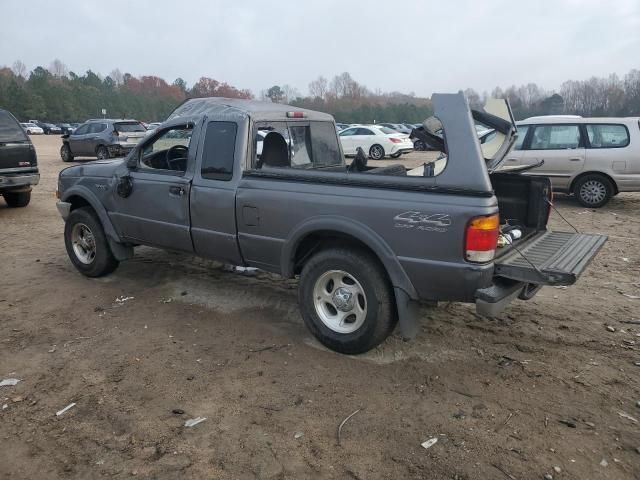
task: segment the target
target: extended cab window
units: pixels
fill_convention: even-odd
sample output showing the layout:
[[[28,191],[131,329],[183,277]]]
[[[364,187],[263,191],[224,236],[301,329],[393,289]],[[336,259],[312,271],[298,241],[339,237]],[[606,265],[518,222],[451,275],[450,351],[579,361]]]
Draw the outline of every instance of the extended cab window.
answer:
[[[0,110],[0,142],[4,143],[27,140],[27,137],[23,129],[8,112]]]
[[[141,153],[140,160],[141,166],[154,169],[167,170],[182,172],[186,171],[186,167],[189,147],[192,133],[192,125],[185,125],[172,128],[164,131],[150,143],[144,146]]]
[[[539,125],[534,128],[530,149],[533,150],[547,150],[576,149],[580,144],[580,133],[578,125]]]
[[[338,144],[337,134],[331,122],[271,122],[258,125],[258,131],[254,140],[254,148],[255,156],[253,165],[257,168],[301,168],[306,169],[323,168],[342,165],[343,163]]]
[[[233,171],[235,147],[237,130],[237,124],[233,122],[209,122],[207,128],[205,136],[201,172],[202,178],[217,180],[231,180]]]
[[[629,145],[629,133],[627,129],[624,125],[598,124],[587,124],[586,127],[588,137],[591,148],[612,148],[625,147]]]

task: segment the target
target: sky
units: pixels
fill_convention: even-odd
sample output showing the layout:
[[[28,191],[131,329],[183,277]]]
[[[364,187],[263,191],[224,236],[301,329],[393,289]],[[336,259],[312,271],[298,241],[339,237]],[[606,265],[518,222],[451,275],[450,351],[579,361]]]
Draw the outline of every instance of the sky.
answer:
[[[157,75],[170,82],[181,76],[190,86],[202,75],[259,93],[272,85],[289,84],[306,94],[309,82],[321,75],[329,78],[346,71],[371,90],[412,92],[419,96],[429,96],[434,92],[451,92],[470,87],[480,92],[533,82],[548,90],[558,89],[564,80],[579,80],[616,73],[621,76],[640,65],[640,0],[530,0],[451,0],[361,1],[341,0],[247,0],[225,1],[185,0],[88,1],[0,0],[0,67],[21,59],[30,70],[39,65],[47,67],[57,57],[78,75],[89,69],[104,76],[116,68],[134,75]]]

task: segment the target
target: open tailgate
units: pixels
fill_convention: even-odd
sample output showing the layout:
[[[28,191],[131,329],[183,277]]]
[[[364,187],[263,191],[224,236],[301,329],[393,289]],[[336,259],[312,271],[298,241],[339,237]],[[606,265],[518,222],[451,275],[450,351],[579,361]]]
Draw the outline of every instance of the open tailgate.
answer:
[[[606,236],[601,235],[561,232],[540,232],[530,239],[495,260],[495,275],[506,278],[529,283],[543,285],[573,285],[579,277],[607,240]]]

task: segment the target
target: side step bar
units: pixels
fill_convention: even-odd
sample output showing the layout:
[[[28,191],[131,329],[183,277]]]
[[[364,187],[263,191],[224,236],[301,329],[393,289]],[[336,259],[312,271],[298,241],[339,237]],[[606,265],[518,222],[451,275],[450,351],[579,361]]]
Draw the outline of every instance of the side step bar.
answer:
[[[543,285],[573,285],[607,240],[606,236],[599,235],[562,232],[541,232],[532,238],[520,244],[516,243],[510,251],[495,261],[495,275],[501,277],[528,283]]]

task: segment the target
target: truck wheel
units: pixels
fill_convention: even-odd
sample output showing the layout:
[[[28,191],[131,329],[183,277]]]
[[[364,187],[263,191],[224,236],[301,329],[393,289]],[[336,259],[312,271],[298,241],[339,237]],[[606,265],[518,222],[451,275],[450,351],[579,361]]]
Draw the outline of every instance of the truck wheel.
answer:
[[[604,206],[610,199],[614,192],[614,188],[611,182],[604,176],[597,174],[589,174],[579,179],[573,188],[573,192],[580,204],[585,207],[592,208],[598,208]]]
[[[27,206],[30,203],[31,193],[32,192],[29,191],[25,192],[4,192],[3,195],[8,206],[14,208],[18,208]]]
[[[83,207],[72,211],[66,221],[64,234],[66,250],[74,266],[83,274],[89,277],[98,277],[106,275],[115,270],[119,263],[112,254],[103,228],[99,220],[91,208]]]
[[[60,155],[63,162],[68,162],[73,161],[74,157],[73,156],[70,148],[68,144],[64,143],[61,148],[60,151]]]
[[[377,144],[375,144],[370,148],[369,155],[371,159],[376,160],[380,160],[384,159],[385,155],[385,153],[384,149],[381,145]]]
[[[301,273],[299,291],[299,306],[306,325],[311,332],[322,344],[331,349],[344,354],[357,354],[365,352],[380,344],[392,331],[397,321],[397,315],[392,288],[386,277],[384,270],[376,260],[363,251],[340,248],[322,250],[307,261]]]
[[[99,146],[96,151],[97,157],[99,159],[108,159],[109,157],[109,153],[106,147],[102,146]]]

